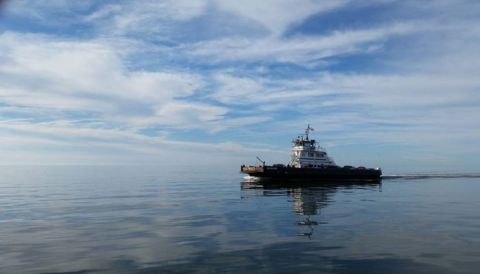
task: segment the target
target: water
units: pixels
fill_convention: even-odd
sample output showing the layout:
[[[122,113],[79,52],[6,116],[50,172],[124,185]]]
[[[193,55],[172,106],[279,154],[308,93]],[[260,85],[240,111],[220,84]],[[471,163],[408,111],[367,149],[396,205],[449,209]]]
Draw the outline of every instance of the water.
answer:
[[[283,188],[265,188],[242,182],[242,175],[236,170],[211,172],[205,169],[142,167],[0,167],[0,273],[9,273],[268,273],[478,273],[480,266],[480,178],[456,176],[393,177],[378,184]]]

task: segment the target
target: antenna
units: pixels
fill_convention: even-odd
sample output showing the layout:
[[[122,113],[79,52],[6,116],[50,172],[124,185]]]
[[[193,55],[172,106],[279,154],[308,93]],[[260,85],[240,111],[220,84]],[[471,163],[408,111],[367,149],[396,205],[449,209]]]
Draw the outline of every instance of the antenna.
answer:
[[[314,129],[310,127],[310,125],[309,123],[305,131],[306,139],[308,142],[309,138],[308,140],[309,136],[309,132],[311,131],[314,131]]]
[[[260,158],[257,156],[256,157],[263,165],[264,167],[265,165],[265,161],[264,161]]]

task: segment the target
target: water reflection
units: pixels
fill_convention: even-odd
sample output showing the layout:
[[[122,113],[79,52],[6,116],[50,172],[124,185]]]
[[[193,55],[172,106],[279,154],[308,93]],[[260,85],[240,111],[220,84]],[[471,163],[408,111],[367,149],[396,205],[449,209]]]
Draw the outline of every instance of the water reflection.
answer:
[[[315,230],[315,226],[327,222],[321,220],[321,216],[316,216],[315,220],[311,217],[317,215],[321,215],[321,209],[326,207],[335,200],[331,198],[337,191],[341,190],[356,189],[360,188],[364,189],[368,188],[381,190],[381,180],[370,181],[326,182],[299,182],[292,184],[291,182],[271,181],[266,183],[261,181],[250,180],[246,180],[241,183],[241,189],[248,192],[251,189],[253,196],[276,196],[283,195],[292,198],[288,200],[292,202],[293,211],[296,215],[305,217],[295,223],[295,225],[307,228],[303,231],[296,234],[297,236],[306,237],[311,240]]]
[[[237,173],[211,174],[211,169],[203,172],[155,168],[77,167],[0,168],[0,223],[0,257],[1,273],[374,273],[473,273],[480,268],[479,228],[480,184],[478,179],[438,178],[416,180],[404,179],[386,180],[382,182],[334,183],[317,185],[307,184],[270,184],[245,182],[239,187],[240,178]]]

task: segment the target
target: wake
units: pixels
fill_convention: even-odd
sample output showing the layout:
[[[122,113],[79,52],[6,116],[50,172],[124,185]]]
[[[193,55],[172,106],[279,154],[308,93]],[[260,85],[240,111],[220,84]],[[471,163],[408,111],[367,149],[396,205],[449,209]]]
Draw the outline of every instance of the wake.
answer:
[[[433,173],[429,174],[412,174],[390,175],[382,175],[381,178],[382,180],[387,179],[419,179],[440,178],[480,178],[480,173],[443,173],[445,174],[439,173]]]

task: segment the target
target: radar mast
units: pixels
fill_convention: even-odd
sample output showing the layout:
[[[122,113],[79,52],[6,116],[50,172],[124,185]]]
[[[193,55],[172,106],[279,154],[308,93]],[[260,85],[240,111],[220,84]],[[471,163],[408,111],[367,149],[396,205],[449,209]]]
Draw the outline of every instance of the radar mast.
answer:
[[[306,139],[308,142],[309,138],[309,135],[310,131],[314,131],[314,129],[308,124],[307,128],[305,130]]]

